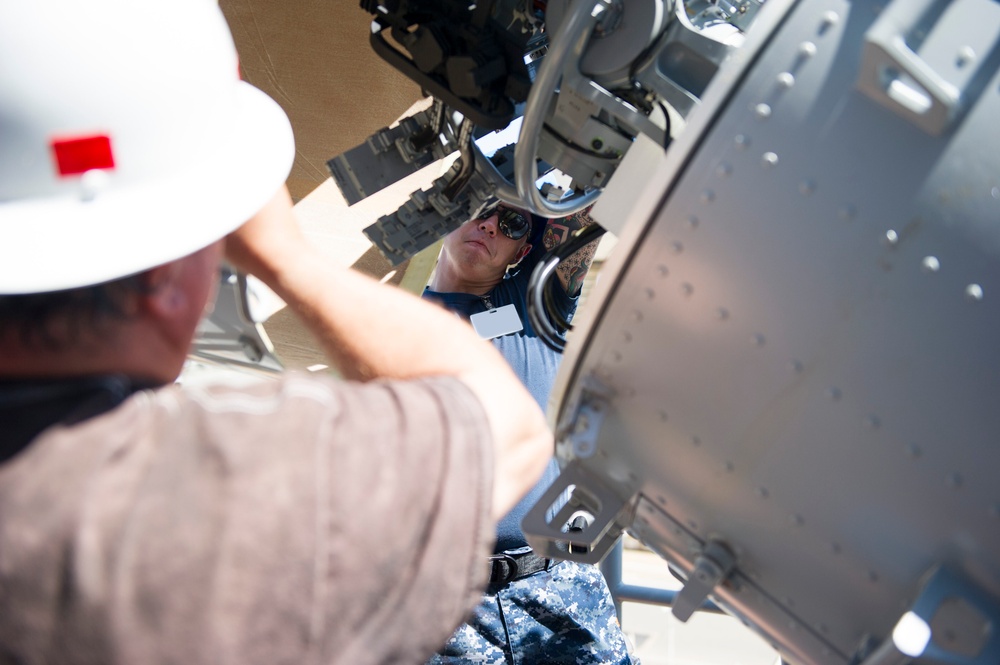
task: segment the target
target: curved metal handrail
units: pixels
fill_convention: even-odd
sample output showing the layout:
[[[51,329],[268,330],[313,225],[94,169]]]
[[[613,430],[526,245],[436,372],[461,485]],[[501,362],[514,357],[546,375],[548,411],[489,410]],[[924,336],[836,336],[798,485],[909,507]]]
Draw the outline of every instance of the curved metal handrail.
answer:
[[[565,346],[565,341],[553,322],[554,320],[567,330],[573,329],[551,305],[551,301],[547,289],[553,274],[561,261],[571,256],[585,246],[601,237],[607,231],[597,224],[591,224],[579,230],[567,241],[555,247],[547,253],[535,268],[529,280],[527,291],[527,316],[535,332],[549,348],[561,353]]]
[[[514,159],[514,176],[516,188],[524,206],[534,213],[544,217],[564,217],[583,209],[595,201],[601,191],[595,190],[572,196],[557,202],[548,202],[535,185],[538,176],[536,162],[540,135],[552,96],[558,87],[565,66],[570,56],[575,56],[578,60],[600,15],[606,10],[604,0],[590,1],[578,0],[571,8],[565,20],[552,40],[532,85],[525,107]]]

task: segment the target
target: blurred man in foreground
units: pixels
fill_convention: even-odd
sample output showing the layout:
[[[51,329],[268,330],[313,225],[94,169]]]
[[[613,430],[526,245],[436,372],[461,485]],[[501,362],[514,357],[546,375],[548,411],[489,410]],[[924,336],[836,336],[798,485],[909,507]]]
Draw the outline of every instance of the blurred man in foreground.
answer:
[[[552,449],[541,411],[501,358],[455,318],[403,292],[329,265],[299,234],[284,184],[294,150],[286,117],[270,98],[238,80],[235,50],[218,6],[203,0],[41,0],[0,3],[0,346],[0,662],[129,663],[421,662],[443,642],[482,593],[495,523],[539,478]],[[175,386],[200,317],[211,298],[223,252],[232,265],[257,276],[279,294],[319,338],[347,382],[293,375],[247,388],[213,387],[187,391]]]

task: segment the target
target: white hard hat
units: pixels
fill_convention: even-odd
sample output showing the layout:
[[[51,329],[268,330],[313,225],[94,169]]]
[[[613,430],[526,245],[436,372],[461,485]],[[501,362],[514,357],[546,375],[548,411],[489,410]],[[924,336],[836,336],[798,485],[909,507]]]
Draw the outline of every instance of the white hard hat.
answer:
[[[287,176],[295,153],[289,120],[277,104],[259,90],[239,80],[237,56],[227,24],[214,0],[0,0],[0,294],[34,293],[85,286],[132,274],[190,254],[238,228],[273,196]]]

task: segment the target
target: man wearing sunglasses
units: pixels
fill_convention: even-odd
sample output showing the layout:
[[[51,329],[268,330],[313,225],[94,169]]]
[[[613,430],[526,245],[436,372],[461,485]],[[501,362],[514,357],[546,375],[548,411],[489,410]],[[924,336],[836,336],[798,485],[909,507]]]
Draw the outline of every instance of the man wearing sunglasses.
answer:
[[[520,529],[521,519],[559,473],[554,458],[541,482],[497,524],[497,541],[489,565],[491,582],[473,617],[459,629],[430,663],[534,664],[635,663],[616,617],[614,602],[598,566],[542,559],[531,551]],[[592,221],[586,212],[546,222],[507,204],[496,204],[445,237],[434,274],[423,295],[468,320],[483,339],[491,339],[544,411],[561,358],[536,335],[526,314],[527,288],[531,273],[546,252]],[[572,318],[585,276],[593,260],[597,240],[560,263],[556,270],[560,286],[554,290],[556,310],[566,322]]]

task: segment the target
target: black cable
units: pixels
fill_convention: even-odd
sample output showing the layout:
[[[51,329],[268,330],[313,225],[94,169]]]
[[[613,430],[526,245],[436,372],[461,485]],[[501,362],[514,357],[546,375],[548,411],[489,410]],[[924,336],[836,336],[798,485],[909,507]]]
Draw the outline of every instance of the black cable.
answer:
[[[585,246],[601,237],[606,230],[598,224],[590,224],[571,235],[569,240],[555,247],[547,253],[535,268],[529,280],[527,295],[527,312],[529,320],[536,333],[549,348],[561,353],[565,346],[565,340],[556,327],[569,331],[573,326],[563,319],[560,313],[555,310],[554,300],[548,289],[549,282],[559,263],[574,254]]]
[[[556,286],[558,280],[548,280],[543,291],[545,312],[556,329],[565,332],[572,329],[572,325],[563,317],[561,312],[557,309],[556,304],[555,292]]]
[[[658,104],[664,116],[664,120],[665,124],[664,129],[664,134],[663,147],[665,150],[669,147],[671,140],[671,121],[665,104],[661,101],[657,101]]]
[[[536,266],[530,278],[527,295],[527,314],[532,327],[539,338],[552,350],[561,353],[565,345],[565,341],[545,317],[540,306],[544,285],[551,276],[560,260],[558,256],[550,256],[551,252]]]

